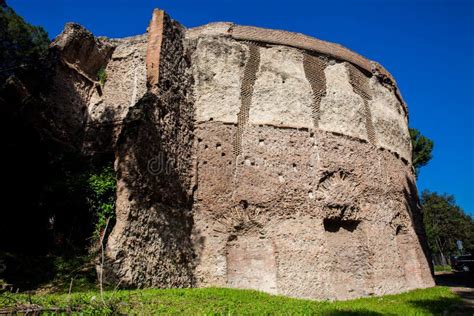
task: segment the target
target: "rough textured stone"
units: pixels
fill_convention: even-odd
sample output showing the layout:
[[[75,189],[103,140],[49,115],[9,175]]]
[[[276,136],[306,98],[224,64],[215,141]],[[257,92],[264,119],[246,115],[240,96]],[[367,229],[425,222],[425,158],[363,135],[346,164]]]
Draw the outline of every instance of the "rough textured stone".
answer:
[[[191,286],[222,286],[257,289],[271,293],[314,299],[343,299],[400,292],[434,285],[427,253],[411,159],[406,107],[390,74],[379,65],[341,46],[293,33],[218,23],[187,30],[160,11],[155,11],[147,35],[120,40],[93,40],[95,46],[110,45],[115,50],[100,63],[58,73],[76,94],[70,109],[87,109],[84,130],[96,123],[101,126],[112,122],[114,126],[109,142],[89,137],[83,143],[89,152],[115,149],[117,177],[117,220],[107,244],[107,276],[128,286],[186,287]],[[99,65],[105,66],[109,77],[103,88],[80,74],[90,73]],[[78,66],[88,61],[78,56]]]
[[[319,127],[324,130],[338,133],[367,140],[367,133],[364,112],[364,104],[363,99],[354,92],[349,79],[349,74],[345,63],[337,63],[328,66],[325,70],[327,85],[326,96],[322,98],[320,108],[321,113]]]
[[[303,67],[303,54],[297,50],[286,47],[276,46],[277,47],[260,48],[260,66],[258,71],[253,93],[249,120],[251,124],[262,124],[278,126],[304,127],[309,128],[313,128],[313,122],[311,114],[312,96],[311,88],[309,83],[306,79]]]
[[[240,91],[241,81],[245,64],[243,62],[248,54],[248,47],[235,41],[225,38],[217,40],[210,38],[201,38],[197,40],[197,46],[193,54],[193,72],[195,83],[195,89],[196,121],[202,121],[213,120],[231,123],[236,123],[240,105]]]
[[[163,42],[164,38],[163,37],[165,19],[164,12],[160,10],[155,9],[152,16],[148,30],[147,55],[146,62],[147,82],[149,86],[152,91],[156,92],[156,87],[160,78],[159,77],[160,73],[159,69],[160,65],[161,49]]]
[[[96,38],[88,31],[78,24],[72,23],[67,23],[62,33],[55,39],[51,45],[51,49],[58,51],[61,57],[61,61],[68,64],[73,67],[79,72],[93,81],[96,80],[97,72],[104,64],[110,56],[113,47],[106,42],[98,38]]]
[[[408,161],[411,160],[411,141],[408,128],[408,121],[398,100],[393,93],[374,78],[374,79],[370,81],[373,94],[373,98],[370,102],[370,109],[372,114],[377,142],[378,146],[385,148],[397,153],[402,157]]]
[[[149,85],[150,91],[128,110],[116,149],[117,189],[116,224],[108,240],[107,251],[108,264],[107,277],[111,280],[120,280],[125,286],[181,287],[194,285],[193,267],[194,263],[194,251],[191,243],[192,215],[191,210],[192,182],[192,159],[191,148],[193,143],[192,126],[193,117],[191,76],[189,60],[185,55],[183,37],[184,29],[162,12],[155,10],[154,15],[161,15],[162,34],[150,34],[149,41],[156,36],[163,38],[157,53],[148,51],[147,56],[159,58],[159,67],[153,81],[156,86]],[[157,22],[155,17],[151,23]]]
[[[98,89],[94,89],[90,98],[87,110],[87,119],[82,151],[89,154],[95,153],[101,151],[107,151],[112,152],[121,129],[122,123],[131,107],[135,105],[147,91],[146,82],[146,67],[145,63],[147,44],[147,36],[138,36],[121,39],[109,40],[108,42],[114,45],[114,51],[105,68],[105,72],[107,75],[107,81]]]
[[[50,110],[48,116],[51,123],[51,137],[62,143],[67,144],[76,150],[81,150],[85,132],[84,126],[88,120],[88,105],[92,95],[96,89],[100,89],[100,85],[97,79],[97,73],[100,68],[105,66],[113,50],[113,46],[105,41],[94,37],[91,33],[78,24],[68,23],[64,30],[51,44],[50,53],[54,68],[49,88],[45,93],[45,100],[49,105]]]

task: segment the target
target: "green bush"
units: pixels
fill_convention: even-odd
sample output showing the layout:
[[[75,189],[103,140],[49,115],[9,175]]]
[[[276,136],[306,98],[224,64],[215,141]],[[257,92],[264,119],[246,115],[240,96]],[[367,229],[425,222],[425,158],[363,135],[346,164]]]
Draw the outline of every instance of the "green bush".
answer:
[[[104,67],[102,67],[98,70],[97,75],[97,80],[99,80],[100,84],[103,86],[107,80],[107,74]]]
[[[115,172],[111,162],[99,165],[89,164],[76,170],[64,170],[60,172],[54,178],[49,190],[52,194],[50,198],[54,207],[51,212],[61,214],[62,207],[68,207],[71,203],[77,206],[76,213],[82,214],[79,220],[84,222],[81,223],[88,226],[87,235],[94,243],[99,239],[108,219],[115,220],[115,191],[116,185]],[[66,227],[61,229],[68,229]]]
[[[95,220],[95,225],[93,237],[97,241],[100,237],[102,232],[106,225],[108,219],[115,220],[115,193],[116,185],[115,172],[112,166],[105,166],[100,169],[88,172],[86,182],[87,188],[89,193],[87,199],[88,204]]]

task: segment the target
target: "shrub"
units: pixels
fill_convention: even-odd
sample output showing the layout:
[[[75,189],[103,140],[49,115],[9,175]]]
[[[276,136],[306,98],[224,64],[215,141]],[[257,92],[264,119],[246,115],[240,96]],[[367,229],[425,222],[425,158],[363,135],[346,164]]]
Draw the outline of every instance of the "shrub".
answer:
[[[115,190],[116,186],[115,173],[112,166],[105,166],[98,170],[90,171],[87,175],[87,179],[86,183],[89,193],[87,199],[87,201],[93,214],[95,220],[95,224],[93,238],[98,241],[108,219],[115,219]]]
[[[102,67],[98,70],[97,74],[97,78],[102,86],[104,85],[107,80],[107,74],[104,67]]]

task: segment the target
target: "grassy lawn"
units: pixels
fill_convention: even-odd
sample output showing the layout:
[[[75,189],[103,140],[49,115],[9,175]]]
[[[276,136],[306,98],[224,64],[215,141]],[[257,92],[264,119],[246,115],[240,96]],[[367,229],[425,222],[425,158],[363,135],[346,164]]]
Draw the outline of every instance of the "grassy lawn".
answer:
[[[278,296],[274,296],[255,291],[218,288],[192,289],[160,289],[108,291],[104,293],[105,305],[98,292],[89,292],[66,294],[57,294],[35,295],[4,293],[0,295],[0,310],[7,307],[19,307],[24,309],[28,306],[42,308],[44,312],[53,314],[69,311],[81,311],[85,314],[135,314],[218,315],[320,315],[441,315],[445,309],[460,303],[459,298],[445,287],[435,287],[430,289],[416,290],[401,294],[334,302],[301,300]]]
[[[447,265],[435,265],[434,267],[434,271],[437,272],[451,272],[452,270],[451,266]]]

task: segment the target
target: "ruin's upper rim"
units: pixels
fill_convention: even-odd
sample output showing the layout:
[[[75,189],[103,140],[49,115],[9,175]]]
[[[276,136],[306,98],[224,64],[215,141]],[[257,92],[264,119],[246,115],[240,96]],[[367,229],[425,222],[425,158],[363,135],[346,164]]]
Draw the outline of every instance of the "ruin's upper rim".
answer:
[[[339,44],[325,41],[303,34],[280,30],[268,29],[259,27],[238,25],[231,22],[215,22],[204,25],[188,29],[186,32],[188,38],[196,38],[204,36],[227,36],[242,41],[251,41],[277,45],[283,45],[314,52],[331,57],[335,59],[349,62],[369,73],[378,77],[384,82],[392,86],[404,109],[406,114],[408,113],[406,105],[399,91],[394,78],[384,67],[377,62],[370,60],[359,54]]]

